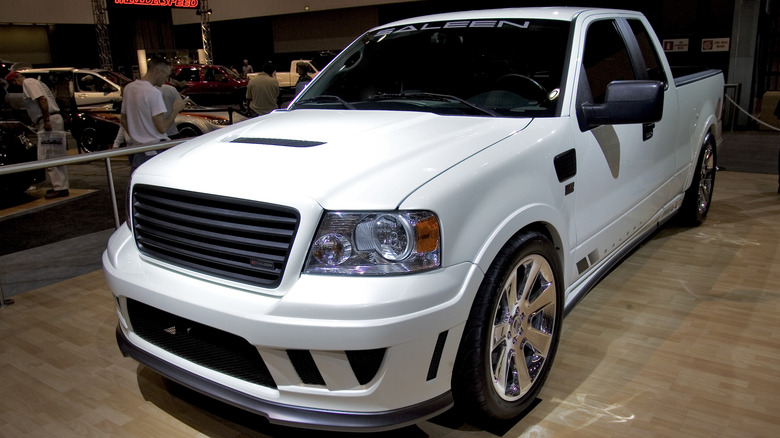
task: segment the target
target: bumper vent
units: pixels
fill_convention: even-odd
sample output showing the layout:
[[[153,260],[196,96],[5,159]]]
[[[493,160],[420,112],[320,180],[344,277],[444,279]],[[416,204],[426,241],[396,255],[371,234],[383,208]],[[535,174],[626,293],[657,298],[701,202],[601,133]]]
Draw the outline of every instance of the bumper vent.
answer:
[[[138,185],[134,188],[132,199],[132,213],[135,239],[140,252],[147,256],[184,268],[229,280],[270,288],[277,287],[281,281],[299,221],[298,213],[294,209],[258,202],[150,186]]]
[[[127,309],[132,329],[139,337],[152,344],[184,359],[217,372],[258,385],[276,389],[276,384],[257,348],[241,337],[163,311],[131,299],[127,299]],[[385,357],[386,349],[344,351],[344,366],[350,368],[361,385],[367,384],[375,378]],[[327,386],[310,350],[286,350],[291,364],[301,382],[307,385]],[[294,376],[287,376],[287,380],[294,380]]]
[[[267,387],[276,388],[276,384],[256,348],[241,337],[176,316],[128,298],[127,307],[133,329],[139,337],[169,352],[196,364],[236,378]]]

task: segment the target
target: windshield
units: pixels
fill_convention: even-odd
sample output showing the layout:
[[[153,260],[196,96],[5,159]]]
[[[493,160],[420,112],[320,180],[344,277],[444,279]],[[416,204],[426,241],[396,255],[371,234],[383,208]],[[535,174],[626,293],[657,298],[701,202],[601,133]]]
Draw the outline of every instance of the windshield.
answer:
[[[228,68],[223,66],[219,66],[223,72],[229,76],[233,79],[238,80],[242,79],[241,78],[237,73],[232,70]]]
[[[304,92],[290,109],[309,108],[372,110],[426,111],[444,115],[464,115],[518,117],[550,117],[556,115],[562,87],[562,78],[568,40],[569,22],[548,20],[482,20],[478,21],[435,22],[389,28],[369,33],[346,49]]]

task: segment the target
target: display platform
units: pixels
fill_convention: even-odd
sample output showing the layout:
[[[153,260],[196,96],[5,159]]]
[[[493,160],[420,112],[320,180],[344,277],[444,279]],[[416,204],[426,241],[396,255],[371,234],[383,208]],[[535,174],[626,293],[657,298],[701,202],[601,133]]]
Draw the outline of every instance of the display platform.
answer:
[[[15,198],[12,202],[4,203],[0,210],[0,220],[17,216],[36,211],[54,205],[73,201],[77,199],[97,192],[97,190],[72,188],[69,189],[69,196],[65,197],[50,199],[45,199],[45,193],[50,187],[37,187],[34,189],[29,189]]]

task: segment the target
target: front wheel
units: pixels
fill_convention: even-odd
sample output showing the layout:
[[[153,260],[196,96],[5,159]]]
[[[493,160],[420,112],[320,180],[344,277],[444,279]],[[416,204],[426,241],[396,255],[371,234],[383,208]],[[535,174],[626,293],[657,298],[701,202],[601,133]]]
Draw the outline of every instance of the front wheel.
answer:
[[[552,242],[541,233],[531,231],[514,237],[501,251],[489,269],[480,287],[468,319],[456,360],[452,383],[456,407],[478,424],[493,420],[508,420],[522,413],[536,398],[551,368],[559,340],[563,311],[563,301],[560,263]]]
[[[188,138],[200,136],[202,133],[202,131],[194,125],[187,123],[176,126],[179,132],[177,139],[178,138]]]
[[[712,135],[708,134],[705,139],[699,155],[697,166],[694,170],[694,176],[691,185],[686,191],[680,213],[684,222],[694,226],[701,224],[704,220],[710,208],[712,200],[717,167],[715,142]]]

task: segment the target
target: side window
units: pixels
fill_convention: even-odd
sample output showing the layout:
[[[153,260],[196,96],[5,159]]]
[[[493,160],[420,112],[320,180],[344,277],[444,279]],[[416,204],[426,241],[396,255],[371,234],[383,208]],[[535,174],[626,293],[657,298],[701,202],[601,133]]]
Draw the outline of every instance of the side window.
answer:
[[[210,68],[206,68],[208,69],[204,69],[204,81],[211,82],[215,81],[216,80],[215,75],[215,71]]]
[[[76,77],[77,79],[77,87],[79,91],[86,92],[94,92],[98,91],[98,86],[93,75],[89,74],[77,73]]]
[[[98,76],[93,76],[95,85],[98,91],[106,93],[109,93],[117,90],[108,82],[104,79]]]
[[[605,20],[592,23],[587,31],[583,62],[584,68],[593,98],[593,103],[600,104],[604,102],[607,86],[610,82],[618,80],[632,80],[636,79],[626,45],[614,20]]]
[[[182,68],[176,76],[175,78],[180,81],[187,82],[200,82],[200,76],[199,69],[196,67],[193,68]]]
[[[645,27],[641,21],[635,20],[628,20],[631,28],[634,34],[643,56],[645,62],[648,78],[650,80],[660,81],[667,84],[667,77],[657,52]]]

